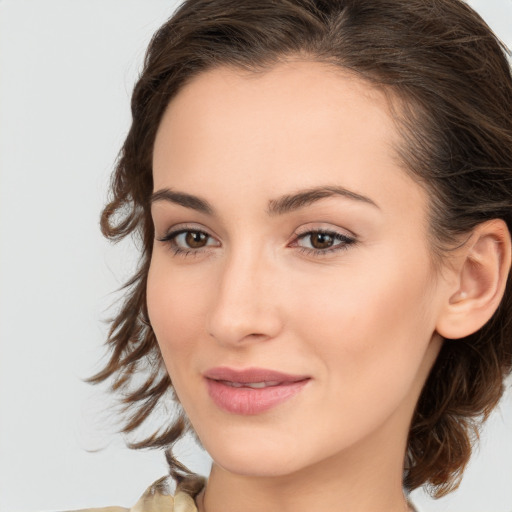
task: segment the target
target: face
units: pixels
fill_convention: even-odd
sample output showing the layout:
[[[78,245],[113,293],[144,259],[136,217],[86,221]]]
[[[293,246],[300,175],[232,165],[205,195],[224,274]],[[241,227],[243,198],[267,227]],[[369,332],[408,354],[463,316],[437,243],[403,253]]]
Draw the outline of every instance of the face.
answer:
[[[285,475],[325,461],[369,456],[402,456],[410,419],[422,385],[440,347],[435,327],[442,296],[442,284],[432,266],[428,240],[427,195],[400,167],[394,147],[400,141],[384,95],[355,77],[321,63],[293,61],[256,75],[221,67],[199,75],[172,100],[159,127],[154,148],[154,192],[152,210],[155,227],[155,240],[147,287],[148,313],[177,395],[204,447],[224,470],[247,475]]]

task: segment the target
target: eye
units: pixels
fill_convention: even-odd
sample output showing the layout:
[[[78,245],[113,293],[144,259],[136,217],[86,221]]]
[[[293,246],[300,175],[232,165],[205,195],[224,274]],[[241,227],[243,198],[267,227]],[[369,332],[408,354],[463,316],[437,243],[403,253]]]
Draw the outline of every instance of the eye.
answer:
[[[184,243],[187,247],[195,249],[200,248],[206,245],[209,237],[206,233],[198,231],[186,231],[176,235],[174,239],[176,243]]]
[[[161,238],[156,239],[159,241],[168,244],[175,255],[189,256],[190,255],[197,255],[204,252],[204,248],[211,246],[219,246],[218,242],[206,232],[200,230],[187,228],[183,228],[171,231]]]
[[[335,241],[335,236],[332,234],[318,231],[307,235],[307,239],[308,237],[312,247],[319,250],[331,248]],[[304,237],[301,238],[304,239]]]
[[[311,255],[317,256],[321,256],[342,250],[346,250],[351,245],[356,244],[356,239],[335,231],[319,230],[311,230],[297,236],[293,246],[297,246],[301,252]]]

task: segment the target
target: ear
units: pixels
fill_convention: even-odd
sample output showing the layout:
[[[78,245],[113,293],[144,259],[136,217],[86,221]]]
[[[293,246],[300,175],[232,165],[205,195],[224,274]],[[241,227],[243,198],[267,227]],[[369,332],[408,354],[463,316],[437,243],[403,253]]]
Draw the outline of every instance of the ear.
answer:
[[[454,339],[465,337],[477,331],[492,317],[499,305],[504,294],[509,272],[511,265],[511,238],[506,223],[500,219],[494,219],[478,225],[473,231],[469,239],[458,249],[450,271],[452,273],[445,301],[442,306],[436,327],[437,332],[445,338]]]

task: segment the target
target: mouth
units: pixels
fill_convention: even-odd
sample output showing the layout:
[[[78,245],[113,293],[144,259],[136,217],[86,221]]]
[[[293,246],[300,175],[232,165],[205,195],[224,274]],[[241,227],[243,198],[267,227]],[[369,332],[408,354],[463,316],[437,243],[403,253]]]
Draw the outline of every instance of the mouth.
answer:
[[[217,407],[230,413],[244,415],[253,415],[262,413],[287,401],[299,393],[311,378],[305,375],[292,375],[267,369],[253,368],[238,370],[226,367],[218,367],[207,370],[204,374],[209,395]]]
[[[245,387],[253,389],[259,389],[269,387],[277,386],[283,384],[283,382],[274,381],[268,382],[249,382],[245,383],[239,382],[235,382],[223,380],[216,381],[229,386],[237,388]]]

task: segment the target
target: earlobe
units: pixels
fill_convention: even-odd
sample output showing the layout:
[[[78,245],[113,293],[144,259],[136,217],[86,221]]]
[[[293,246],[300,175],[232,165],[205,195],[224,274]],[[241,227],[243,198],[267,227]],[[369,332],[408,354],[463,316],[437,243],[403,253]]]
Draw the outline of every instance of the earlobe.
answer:
[[[493,219],[477,226],[468,240],[458,251],[460,252],[456,259],[454,270],[456,274],[453,288],[448,289],[446,301],[435,328],[443,338],[454,339],[465,337],[477,331],[492,317],[502,299],[511,265],[511,239],[506,223],[500,219]]]

